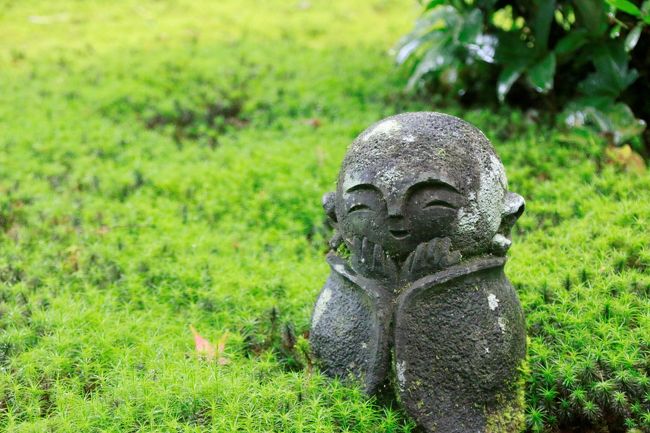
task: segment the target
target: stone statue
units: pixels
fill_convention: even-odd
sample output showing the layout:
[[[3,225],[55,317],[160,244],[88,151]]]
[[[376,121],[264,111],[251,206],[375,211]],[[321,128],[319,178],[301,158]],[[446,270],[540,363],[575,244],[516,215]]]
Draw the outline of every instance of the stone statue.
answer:
[[[524,315],[515,291],[504,274],[505,254],[510,245],[509,232],[524,209],[523,197],[508,191],[504,168],[488,139],[477,128],[458,118],[440,113],[423,112],[400,114],[380,121],[363,132],[350,146],[341,167],[336,192],[324,195],[322,204],[335,230],[327,260],[332,270],[313,309],[310,340],[320,368],[328,375],[360,383],[368,394],[396,399],[425,432],[517,432],[523,427],[523,382],[520,378],[526,350]]]

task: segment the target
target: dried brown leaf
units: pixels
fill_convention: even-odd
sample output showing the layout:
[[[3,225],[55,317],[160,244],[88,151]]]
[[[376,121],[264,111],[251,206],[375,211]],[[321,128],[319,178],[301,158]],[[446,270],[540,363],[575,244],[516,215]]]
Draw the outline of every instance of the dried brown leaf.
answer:
[[[627,144],[620,147],[609,146],[606,150],[607,162],[619,167],[628,172],[644,173],[646,169],[644,159]]]

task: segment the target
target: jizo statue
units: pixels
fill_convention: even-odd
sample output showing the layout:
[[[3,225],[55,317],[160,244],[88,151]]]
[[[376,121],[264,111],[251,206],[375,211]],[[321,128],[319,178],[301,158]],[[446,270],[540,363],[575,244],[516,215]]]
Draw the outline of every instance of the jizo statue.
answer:
[[[336,192],[325,194],[322,203],[335,231],[327,259],[332,269],[313,310],[310,340],[321,369],[328,375],[359,382],[368,394],[388,398],[396,397],[408,414],[427,432],[520,432],[523,421],[523,384],[520,378],[526,347],[524,316],[516,293],[504,273],[505,255],[510,245],[509,235],[512,227],[525,208],[523,197],[508,191],[504,168],[488,139],[477,128],[455,117],[436,112],[404,113],[376,123],[361,134],[348,149],[339,174]]]

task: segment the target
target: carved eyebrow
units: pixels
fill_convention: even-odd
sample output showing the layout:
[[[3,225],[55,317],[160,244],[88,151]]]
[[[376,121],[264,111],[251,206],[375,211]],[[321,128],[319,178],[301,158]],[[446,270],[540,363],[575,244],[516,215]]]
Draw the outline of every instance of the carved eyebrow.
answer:
[[[456,188],[448,183],[438,179],[430,179],[425,181],[419,182],[409,187],[407,193],[411,193],[413,190],[427,186],[430,186],[445,190],[448,190],[455,193],[460,194],[460,191]]]
[[[367,190],[374,191],[380,193],[382,192],[374,185],[366,183],[362,183],[360,184],[354,185],[346,190],[347,194],[348,193],[360,190]]]

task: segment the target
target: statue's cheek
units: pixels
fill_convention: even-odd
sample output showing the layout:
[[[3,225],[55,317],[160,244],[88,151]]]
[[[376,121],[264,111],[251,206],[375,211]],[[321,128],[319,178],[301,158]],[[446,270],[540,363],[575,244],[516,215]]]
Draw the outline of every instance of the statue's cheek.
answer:
[[[459,209],[455,226],[455,234],[467,237],[473,237],[481,220],[481,216],[475,204],[471,203],[470,205]]]
[[[365,235],[370,231],[377,227],[377,215],[371,211],[359,211],[345,217],[342,223],[342,230],[346,233],[354,235]]]
[[[429,238],[438,237],[444,235],[449,235],[456,225],[457,215],[458,210],[446,208],[440,209],[426,209],[419,212],[411,217],[411,231],[417,236],[423,238]]]

